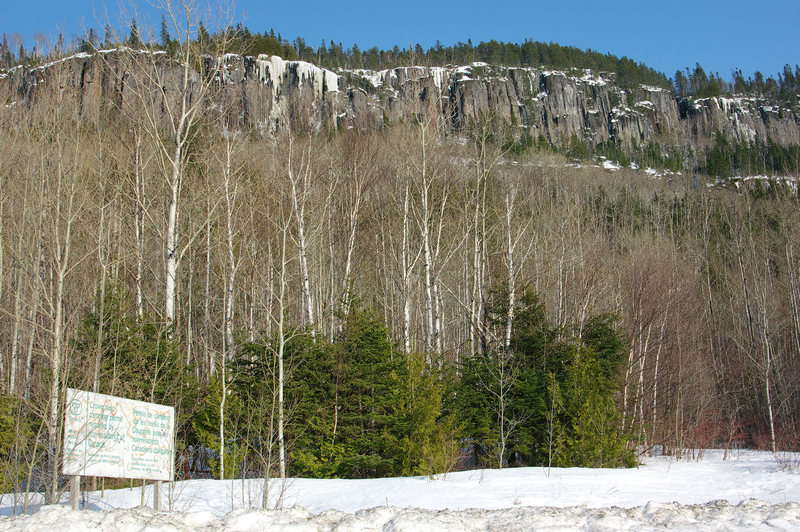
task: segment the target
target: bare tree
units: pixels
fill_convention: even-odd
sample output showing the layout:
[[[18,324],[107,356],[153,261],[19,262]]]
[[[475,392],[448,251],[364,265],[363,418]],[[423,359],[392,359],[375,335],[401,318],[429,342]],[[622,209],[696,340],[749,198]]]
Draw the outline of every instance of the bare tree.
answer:
[[[44,297],[44,313],[48,318],[46,351],[50,372],[46,395],[48,404],[45,419],[47,438],[47,482],[46,501],[53,503],[57,500],[60,469],[61,425],[60,406],[63,399],[63,378],[69,362],[69,318],[75,307],[69,308],[70,284],[76,268],[83,258],[75,249],[82,239],[76,235],[85,200],[81,184],[81,165],[86,163],[86,154],[83,150],[84,133],[75,118],[59,81],[59,72],[54,72],[46,95],[48,105],[40,104],[37,127],[46,128],[48,134],[39,136],[41,143],[38,162],[40,178],[47,181],[42,188],[42,214],[45,218],[42,235],[42,250],[47,262],[47,278],[38,278],[41,285],[40,292]]]
[[[291,190],[292,207],[297,227],[297,239],[306,315],[311,332],[315,336],[315,318],[308,262],[309,248],[306,225],[306,202],[309,197],[312,165],[311,154],[311,144],[301,151],[300,166],[296,170],[293,162],[295,139],[290,132],[285,142],[288,146],[288,155],[287,172]]]
[[[506,317],[506,324],[503,345],[503,351],[509,356],[513,329],[513,323],[516,304],[516,286],[519,269],[519,262],[517,258],[517,250],[520,243],[526,235],[527,230],[530,224],[530,219],[523,222],[514,219],[517,197],[519,189],[517,184],[513,183],[505,196],[505,227],[506,239],[505,259],[508,275],[508,299]],[[527,256],[533,242],[529,242],[529,246],[523,257]]]
[[[528,416],[515,412],[511,406],[518,376],[518,371],[513,358],[505,353],[487,354],[485,360],[488,380],[480,382],[492,398],[491,407],[497,421],[496,438],[493,449],[497,467],[502,470],[506,462],[508,443],[511,437]]]
[[[226,371],[228,362],[234,359],[236,351],[236,345],[233,332],[236,275],[240,265],[242,256],[238,250],[242,247],[239,243],[241,232],[236,225],[235,218],[239,207],[238,198],[241,191],[240,184],[240,173],[234,160],[240,145],[240,132],[224,127],[223,132],[223,144],[224,152],[219,161],[223,183],[225,207],[225,223],[227,255],[224,306],[224,352],[221,358],[220,371],[220,377],[222,388],[222,395],[219,408],[220,464],[220,478],[224,480],[225,408],[229,382],[231,377]]]
[[[177,279],[180,262],[194,236],[182,241],[180,235],[181,201],[187,166],[191,156],[191,147],[198,134],[197,124],[201,121],[214,85],[219,82],[215,75],[218,65],[216,61],[204,61],[203,53],[211,52],[219,58],[227,48],[230,35],[227,31],[219,32],[219,38],[213,40],[214,50],[206,50],[207,43],[200,43],[193,39],[202,17],[199,1],[191,0],[159,0],[155,6],[164,14],[178,47],[174,59],[161,52],[146,50],[133,50],[123,47],[125,66],[131,72],[124,89],[129,92],[134,104],[134,111],[130,117],[135,119],[150,142],[166,187],[167,201],[166,224],[162,236],[165,244],[164,317],[168,325],[174,325],[176,318],[176,301]],[[219,26],[224,29],[231,25],[231,10],[223,5],[219,17]],[[204,65],[205,71],[197,72],[194,65]],[[177,71],[177,79],[172,78]]]

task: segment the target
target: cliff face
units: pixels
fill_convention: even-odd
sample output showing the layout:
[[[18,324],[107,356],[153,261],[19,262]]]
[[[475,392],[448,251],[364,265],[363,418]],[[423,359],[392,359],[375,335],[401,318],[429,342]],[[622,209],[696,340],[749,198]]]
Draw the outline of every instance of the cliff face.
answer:
[[[752,98],[712,98],[693,101],[676,99],[671,92],[660,88],[643,86],[627,94],[608,77],[587,71],[567,72],[491,66],[481,63],[458,67],[404,67],[376,72],[359,70],[333,72],[302,61],[285,61],[275,56],[248,57],[230,54],[220,58],[204,57],[204,70],[215,74],[214,88],[206,106],[210,112],[223,110],[232,121],[268,134],[287,127],[293,120],[314,128],[391,123],[422,117],[436,119],[458,130],[489,118],[507,122],[519,133],[525,130],[534,138],[542,137],[558,146],[574,137],[596,144],[611,139],[628,148],[658,140],[664,146],[690,147],[697,152],[713,142],[718,131],[732,141],[751,141],[758,137],[765,141],[768,137],[781,145],[800,144],[800,113],[796,110],[765,105]],[[134,75],[129,54],[142,52],[103,51],[96,54],[81,54],[31,70],[18,67],[0,76],[0,102],[9,105],[36,98],[40,85],[57,85],[87,116],[97,116],[102,107],[112,102],[123,110],[140,105],[143,92],[150,98],[174,98],[181,89],[182,66],[164,54],[148,62],[151,71]],[[160,81],[159,90],[141,91],[153,72]],[[195,91],[201,75],[194,73],[188,91]]]

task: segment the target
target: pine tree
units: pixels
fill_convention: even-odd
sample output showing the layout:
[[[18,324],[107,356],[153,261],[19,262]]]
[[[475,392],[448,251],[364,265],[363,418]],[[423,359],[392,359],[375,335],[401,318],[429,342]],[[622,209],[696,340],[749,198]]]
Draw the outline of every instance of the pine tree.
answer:
[[[139,36],[139,32],[138,32],[136,19],[134,18],[131,22],[129,38],[127,43],[132,47],[136,47],[140,46],[141,42]]]
[[[675,73],[674,81],[676,93],[678,97],[684,98],[688,96],[688,82],[686,78],[683,73],[679,69]]]
[[[694,71],[690,77],[690,90],[692,95],[699,98],[703,94],[708,84],[708,78],[703,68],[697,63]]]
[[[161,24],[161,28],[160,35],[162,47],[165,49],[169,48],[171,43],[171,39],[168,31],[165,17],[162,13]]]
[[[754,88],[757,95],[759,96],[763,95],[764,91],[764,79],[763,75],[760,71],[756,71],[755,73]]]
[[[741,69],[736,68],[732,74],[733,80],[733,90],[735,94],[744,94],[747,90],[747,86],[742,73]]]
[[[8,44],[7,39],[5,34],[3,34],[2,44],[0,44],[0,67],[5,68],[10,67],[10,53]]]
[[[200,21],[197,33],[197,41],[203,53],[207,51],[210,45],[211,39],[209,34],[204,25],[202,21]]]

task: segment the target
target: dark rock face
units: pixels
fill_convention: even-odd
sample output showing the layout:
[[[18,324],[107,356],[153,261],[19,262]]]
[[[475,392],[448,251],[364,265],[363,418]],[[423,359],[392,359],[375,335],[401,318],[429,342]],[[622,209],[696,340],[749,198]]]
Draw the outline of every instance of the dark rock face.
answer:
[[[626,148],[658,141],[664,146],[681,146],[701,150],[713,142],[718,131],[734,142],[770,138],[781,145],[800,144],[800,115],[797,110],[763,105],[753,98],[711,98],[693,101],[676,99],[671,92],[660,88],[643,86],[629,94],[615,85],[613,79],[587,71],[566,72],[492,66],[480,63],[458,67],[402,67],[378,72],[359,70],[333,72],[302,61],[285,61],[275,56],[248,57],[230,54],[220,58],[204,57],[204,71],[213,73],[214,83],[206,105],[209,113],[224,113],[228,123],[270,134],[295,122],[311,128],[369,126],[426,118],[438,120],[454,129],[464,129],[477,122],[495,120],[510,124],[518,134],[525,130],[536,139],[540,136],[558,146],[575,137],[594,144],[613,139]],[[96,117],[103,106],[114,104],[124,111],[141,105],[142,93],[153,103],[159,98],[176,98],[182,88],[183,65],[162,54],[147,61],[147,71],[131,67],[131,54],[143,54],[148,52],[102,51],[96,54],[81,54],[30,70],[18,67],[0,76],[0,103],[7,105],[35,99],[41,87],[57,85],[85,116]],[[160,90],[142,91],[148,77],[160,80]],[[187,90],[194,94],[202,78],[194,70]]]

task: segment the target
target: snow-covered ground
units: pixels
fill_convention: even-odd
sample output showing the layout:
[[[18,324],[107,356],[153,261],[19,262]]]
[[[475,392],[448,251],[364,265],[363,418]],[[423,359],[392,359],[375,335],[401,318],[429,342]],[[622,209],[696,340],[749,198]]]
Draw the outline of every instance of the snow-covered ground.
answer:
[[[800,530],[800,455],[783,454],[776,459],[771,453],[738,450],[723,460],[723,451],[705,451],[701,459],[647,458],[638,469],[525,468],[460,472],[443,476],[361,480],[329,480],[293,479],[283,485],[273,479],[269,488],[271,506],[282,496],[283,511],[256,510],[262,499],[264,483],[258,480],[215,481],[211,480],[182,482],[164,490],[163,507],[172,509],[158,514],[141,505],[141,487],[88,494],[84,511],[72,511],[64,505],[43,507],[32,515],[0,517],[0,529],[51,530],[261,530],[274,528],[288,530],[555,530],[651,530],[668,528],[678,530]],[[0,502],[0,512],[5,515],[13,514],[13,499],[6,494]],[[152,504],[152,487],[145,494],[148,504]]]

